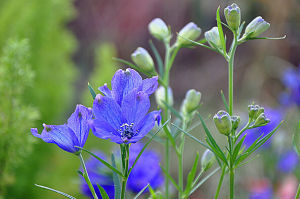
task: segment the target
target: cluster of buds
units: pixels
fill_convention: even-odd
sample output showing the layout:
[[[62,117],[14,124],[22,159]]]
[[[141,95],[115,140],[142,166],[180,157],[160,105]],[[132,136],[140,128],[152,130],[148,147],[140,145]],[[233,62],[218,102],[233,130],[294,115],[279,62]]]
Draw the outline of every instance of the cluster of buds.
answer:
[[[240,121],[240,117],[238,116],[230,116],[226,111],[220,110],[222,111],[218,111],[218,113],[214,115],[213,119],[216,127],[218,129],[219,133],[223,134],[227,136],[229,136],[231,132],[233,132],[238,128]]]
[[[197,91],[194,89],[190,89],[186,94],[182,104],[181,107],[181,112],[184,118],[189,118],[193,115],[195,111],[199,106],[201,98],[201,93]]]
[[[202,156],[201,161],[201,167],[204,172],[211,168],[215,160],[215,156],[213,152],[208,149],[206,149]]]
[[[232,30],[237,31],[239,28],[241,21],[241,13],[240,9],[237,4],[233,3],[233,4],[229,6],[224,9],[224,13],[226,20],[226,21],[228,25]]]
[[[255,128],[261,126],[263,126],[269,123],[271,121],[265,116],[264,109],[264,108],[258,105],[250,105],[248,106],[249,118],[250,122],[252,122],[250,128]]]

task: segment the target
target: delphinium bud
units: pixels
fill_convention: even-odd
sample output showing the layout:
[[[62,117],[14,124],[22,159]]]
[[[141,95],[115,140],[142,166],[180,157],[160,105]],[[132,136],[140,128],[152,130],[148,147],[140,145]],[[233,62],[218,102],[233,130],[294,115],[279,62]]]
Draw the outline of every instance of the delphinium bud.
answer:
[[[168,28],[164,21],[163,20],[159,18],[155,18],[149,23],[148,27],[150,34],[159,40],[163,40],[162,41],[169,38],[170,37],[170,33]]]
[[[195,89],[191,89],[186,93],[185,98],[182,104],[181,109],[181,113],[185,116],[191,115],[199,105],[201,98],[201,93],[195,90]]]
[[[256,37],[258,36],[267,30],[270,26],[271,25],[262,18],[263,17],[258,16],[249,23],[246,28],[243,37],[244,38],[249,36],[250,37]]]
[[[248,108],[249,115],[249,119],[252,121],[256,120],[258,116],[262,113],[264,113],[264,108],[258,105],[249,105]]]
[[[191,42],[185,39],[193,40],[197,39],[201,34],[201,28],[198,27],[195,23],[191,22],[190,22],[181,29],[178,34],[176,44],[177,46],[186,45],[190,44]]]
[[[241,14],[240,9],[237,4],[233,3],[231,6],[227,6],[224,10],[224,14],[228,25],[229,25],[229,27],[236,31],[239,28],[241,20]]]
[[[205,32],[205,37],[208,42],[209,43],[211,47],[219,49],[222,49],[222,46],[219,33],[218,28],[219,27],[214,27],[210,30]]]
[[[232,127],[232,131],[233,129],[234,131],[238,128],[240,121],[240,117],[238,116],[231,116]]]
[[[134,63],[139,67],[149,72],[154,70],[154,63],[152,58],[148,52],[148,51],[141,47],[139,47],[131,54],[131,58]]]
[[[206,149],[202,156],[201,161],[201,166],[203,171],[206,171],[211,168],[215,160],[215,156],[213,152],[212,152],[208,149]]]
[[[166,95],[165,90],[166,89],[162,86],[161,86],[156,90],[155,94],[155,98],[158,105],[159,106],[163,108],[165,107],[165,106],[164,102],[171,106],[173,105],[173,95],[172,90],[169,86],[167,91],[168,93],[168,100],[166,103],[165,93]]]
[[[261,113],[257,118],[252,126],[252,127],[256,127],[263,126],[269,123],[270,121],[265,115],[264,113]]]
[[[230,134],[232,128],[232,124],[230,115],[225,111],[220,110],[213,118],[214,122],[218,130],[221,134],[228,135]]]

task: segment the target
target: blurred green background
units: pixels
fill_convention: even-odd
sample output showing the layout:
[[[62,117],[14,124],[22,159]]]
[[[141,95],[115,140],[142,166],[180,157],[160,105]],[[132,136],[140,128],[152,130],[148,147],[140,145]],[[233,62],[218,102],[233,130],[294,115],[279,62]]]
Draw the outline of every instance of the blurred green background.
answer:
[[[243,20],[247,23],[259,14],[272,24],[266,35],[275,37],[287,35],[286,39],[278,41],[259,40],[248,42],[238,48],[235,65],[235,105],[242,114],[246,114],[247,107],[252,101],[275,108],[279,106],[278,96],[285,89],[280,79],[285,69],[289,67],[297,67],[300,63],[300,2],[295,0],[258,0],[244,1],[192,0],[144,0],[111,1],[99,0],[50,0],[46,1],[34,0],[0,0],[0,155],[0,199],[9,199],[28,198],[32,199],[45,198],[60,198],[56,194],[34,187],[35,183],[55,188],[79,198],[84,198],[80,193],[78,176],[76,170],[80,167],[76,157],[61,150],[53,144],[46,144],[30,135],[30,127],[41,127],[42,123],[53,124],[61,124],[68,118],[77,103],[91,106],[92,100],[87,88],[88,81],[95,89],[110,80],[115,71],[126,66],[113,61],[112,56],[130,60],[130,55],[139,45],[149,50],[148,40],[152,39],[146,26],[153,18],[160,17],[172,28],[173,33],[178,32],[187,22],[193,21],[201,27],[203,32],[216,25],[215,12],[219,4],[222,8],[234,2],[240,5]],[[171,75],[171,85],[174,93],[175,107],[179,107],[187,89],[194,88],[202,93],[202,112],[207,115],[212,114],[223,107],[220,95],[220,89],[226,93],[227,67],[222,57],[206,49],[198,47],[194,49],[183,49],[178,53]],[[250,162],[250,169],[240,168],[237,183],[240,188],[240,198],[244,198],[252,180],[268,178],[275,188],[280,186],[281,181],[265,172],[269,169],[261,160],[268,155],[268,150],[265,154]],[[291,136],[295,131],[299,117],[298,107],[293,107],[287,114],[288,119],[279,133],[285,135],[287,146],[291,145]],[[202,187],[193,198],[211,198],[216,186],[218,174]],[[86,147],[90,149],[96,148],[109,152],[112,144],[94,137],[91,133]],[[193,157],[197,151],[204,151],[200,146],[189,140],[185,155],[187,172],[193,162],[188,160]],[[293,174],[283,175],[281,179],[297,176],[300,172],[296,170]],[[193,134],[203,137],[202,129],[196,129]],[[163,53],[163,46],[154,41],[160,52]],[[174,177],[176,175],[176,168],[172,168]],[[251,176],[247,182],[244,176]],[[230,41],[231,35],[226,32]]]

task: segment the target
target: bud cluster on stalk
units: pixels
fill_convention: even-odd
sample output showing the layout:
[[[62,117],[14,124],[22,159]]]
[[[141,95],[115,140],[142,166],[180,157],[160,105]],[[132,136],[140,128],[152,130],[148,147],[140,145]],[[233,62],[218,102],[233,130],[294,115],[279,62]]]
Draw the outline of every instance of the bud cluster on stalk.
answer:
[[[190,89],[186,94],[182,104],[181,107],[181,112],[184,118],[188,118],[192,117],[194,113],[199,106],[201,98],[201,93],[197,91],[194,89]]]
[[[220,110],[222,111],[218,111],[218,113],[214,115],[213,119],[216,127],[218,129],[219,133],[223,134],[227,136],[229,136],[231,132],[235,131],[238,127],[240,122],[240,117],[238,116],[230,116],[226,111]]]
[[[265,116],[264,109],[264,108],[258,105],[249,105],[248,107],[249,119],[252,124],[251,123],[250,128],[255,128],[261,126],[263,126],[269,123],[271,121]]]

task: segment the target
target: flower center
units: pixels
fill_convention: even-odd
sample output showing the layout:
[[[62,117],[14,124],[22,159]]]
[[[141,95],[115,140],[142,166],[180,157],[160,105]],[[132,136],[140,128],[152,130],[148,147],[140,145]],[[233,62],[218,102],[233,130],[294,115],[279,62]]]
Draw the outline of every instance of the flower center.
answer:
[[[119,130],[119,131],[121,135],[122,140],[125,142],[131,139],[136,133],[133,129],[133,125],[134,125],[133,123],[129,124],[126,123],[122,124]]]

